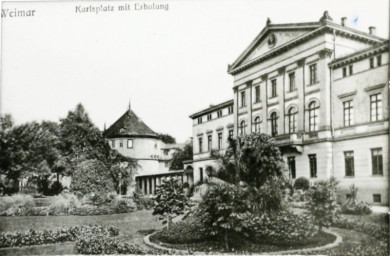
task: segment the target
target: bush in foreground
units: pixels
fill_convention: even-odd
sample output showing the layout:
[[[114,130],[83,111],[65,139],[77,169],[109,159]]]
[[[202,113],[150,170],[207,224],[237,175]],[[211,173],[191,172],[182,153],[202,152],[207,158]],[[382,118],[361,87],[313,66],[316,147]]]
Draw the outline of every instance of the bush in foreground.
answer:
[[[77,237],[76,242],[76,249],[77,253],[89,255],[106,254],[131,254],[135,255],[154,254],[152,250],[147,250],[143,248],[136,244],[122,243],[114,239],[109,236],[100,234],[98,235],[84,235]]]
[[[24,231],[10,232],[0,233],[0,248],[19,246],[35,245],[56,243],[70,241],[74,241],[76,237],[82,235],[86,235],[90,236],[94,234],[99,234],[107,236],[114,236],[118,235],[118,228],[114,227],[110,227],[89,225],[89,226],[60,227],[55,229],[33,230],[32,229]]]
[[[294,189],[298,190],[301,189],[299,190],[304,190],[304,191],[309,189],[310,185],[309,180],[307,178],[303,177],[300,177],[296,179],[294,185]]]

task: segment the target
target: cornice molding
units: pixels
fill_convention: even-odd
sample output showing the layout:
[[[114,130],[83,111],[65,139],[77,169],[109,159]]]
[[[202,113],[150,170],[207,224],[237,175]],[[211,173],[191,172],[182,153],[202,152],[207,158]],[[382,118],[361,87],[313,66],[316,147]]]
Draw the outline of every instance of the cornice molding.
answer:
[[[372,91],[377,89],[381,89],[385,87],[386,84],[384,83],[382,84],[380,84],[368,87],[364,89],[366,92]]]
[[[356,95],[357,91],[355,89],[355,91],[347,93],[342,94],[337,96],[340,100],[341,99]]]

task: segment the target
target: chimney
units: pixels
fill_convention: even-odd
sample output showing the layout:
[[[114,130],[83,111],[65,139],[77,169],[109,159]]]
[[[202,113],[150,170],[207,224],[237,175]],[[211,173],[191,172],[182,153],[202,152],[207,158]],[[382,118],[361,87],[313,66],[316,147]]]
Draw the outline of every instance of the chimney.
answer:
[[[375,35],[376,33],[376,27],[372,26],[370,26],[369,29],[369,34],[371,35]]]
[[[346,26],[347,18],[348,17],[342,17],[341,20],[341,24],[342,26]]]

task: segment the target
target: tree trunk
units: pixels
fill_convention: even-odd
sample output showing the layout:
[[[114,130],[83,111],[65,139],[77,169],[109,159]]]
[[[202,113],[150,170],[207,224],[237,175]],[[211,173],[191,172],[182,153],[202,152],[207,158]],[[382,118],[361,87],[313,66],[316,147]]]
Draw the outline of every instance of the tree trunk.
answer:
[[[228,235],[228,232],[229,231],[225,230],[224,238],[225,242],[225,247],[228,252],[229,250]]]
[[[172,219],[171,216],[168,216],[167,219],[167,229],[169,230],[172,223]]]

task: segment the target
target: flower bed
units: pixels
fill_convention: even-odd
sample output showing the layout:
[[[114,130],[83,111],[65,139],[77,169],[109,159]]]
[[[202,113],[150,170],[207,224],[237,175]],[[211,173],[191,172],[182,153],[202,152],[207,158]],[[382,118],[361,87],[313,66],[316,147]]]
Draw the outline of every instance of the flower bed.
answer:
[[[389,236],[389,233],[388,226],[385,226],[374,223],[360,221],[358,220],[350,220],[343,218],[333,223],[333,226],[341,228],[350,229],[370,235],[380,240],[387,240]]]
[[[97,235],[82,235],[76,238],[76,251],[81,254],[94,254],[92,255],[101,254],[134,254],[138,255],[151,254],[156,254],[156,252],[152,250],[147,250],[139,246],[139,245],[120,242],[106,235],[99,234]]]
[[[96,226],[91,225],[87,226],[61,227],[55,229],[33,230],[32,229],[25,231],[10,232],[0,233],[0,248],[19,246],[38,245],[45,244],[49,244],[70,241],[74,241],[78,236],[83,235],[87,235],[100,234],[108,236],[114,236],[118,235],[118,228],[114,227]]]

